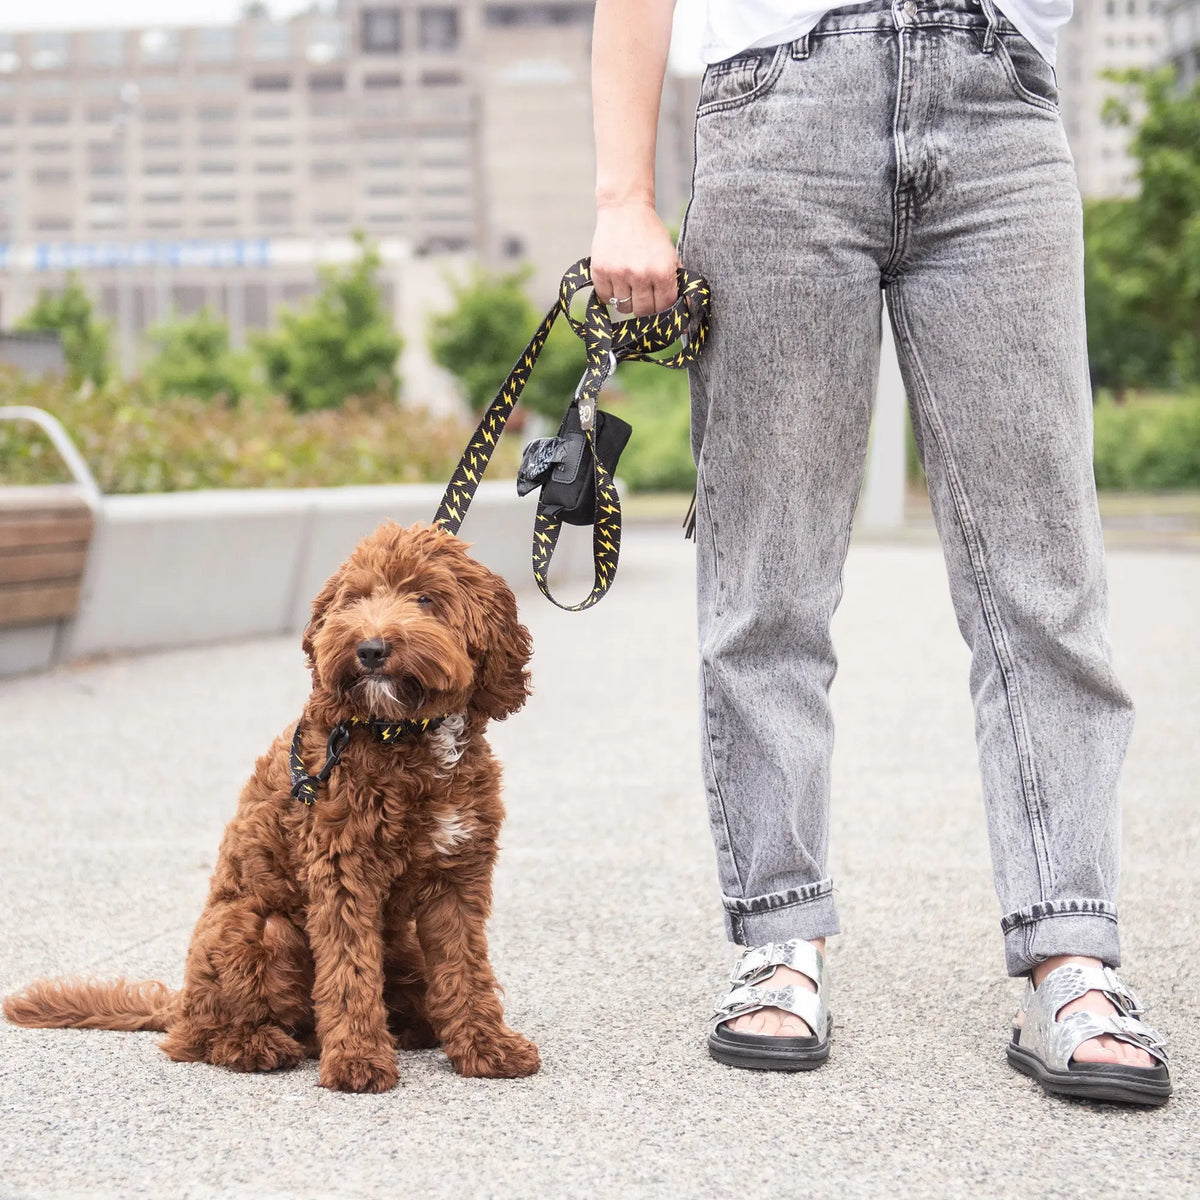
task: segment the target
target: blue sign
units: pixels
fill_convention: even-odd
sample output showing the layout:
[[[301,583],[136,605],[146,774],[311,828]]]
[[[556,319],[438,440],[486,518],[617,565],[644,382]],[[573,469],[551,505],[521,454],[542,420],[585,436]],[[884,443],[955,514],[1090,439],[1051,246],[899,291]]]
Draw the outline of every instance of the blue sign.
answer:
[[[270,264],[270,238],[232,239],[190,239],[178,241],[96,242],[34,243],[34,270],[59,271],[81,269],[167,267],[171,268],[200,267],[234,268],[239,267],[263,267]],[[11,243],[0,243],[0,270],[13,271],[17,247]]]

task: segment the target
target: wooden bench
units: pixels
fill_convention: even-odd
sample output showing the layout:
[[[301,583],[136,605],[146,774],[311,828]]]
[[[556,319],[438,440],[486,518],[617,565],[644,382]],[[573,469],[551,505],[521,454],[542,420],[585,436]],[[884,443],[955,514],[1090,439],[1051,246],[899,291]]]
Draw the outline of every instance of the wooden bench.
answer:
[[[94,526],[93,510],[86,490],[73,483],[32,487],[16,486],[0,487],[0,628],[43,623],[72,617],[77,613],[82,578]]]

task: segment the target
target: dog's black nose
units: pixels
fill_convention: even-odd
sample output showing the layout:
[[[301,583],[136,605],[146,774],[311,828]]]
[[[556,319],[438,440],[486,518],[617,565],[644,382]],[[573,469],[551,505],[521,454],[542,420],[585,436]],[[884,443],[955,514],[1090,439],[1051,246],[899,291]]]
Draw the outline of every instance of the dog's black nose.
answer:
[[[377,669],[385,662],[390,652],[390,645],[380,638],[361,641],[357,648],[357,656],[361,664],[368,669]]]

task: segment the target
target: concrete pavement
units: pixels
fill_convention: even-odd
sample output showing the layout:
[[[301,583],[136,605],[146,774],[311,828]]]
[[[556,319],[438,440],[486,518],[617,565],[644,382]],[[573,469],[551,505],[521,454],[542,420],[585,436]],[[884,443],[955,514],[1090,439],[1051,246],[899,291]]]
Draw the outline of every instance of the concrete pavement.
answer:
[[[1140,715],[1125,775],[1126,857],[1121,902],[1128,978],[1153,1004],[1152,1022],[1170,1035],[1177,1094],[1165,1110],[1150,1112],[1051,1101],[1005,1065],[1002,1052],[1018,986],[1005,979],[972,738],[966,653],[954,625],[936,547],[855,545],[836,631],[843,665],[833,695],[838,724],[833,865],[846,933],[831,945],[835,1046],[829,1066],[806,1077],[732,1071],[710,1061],[703,1048],[704,1019],[733,959],[721,929],[694,734],[692,550],[675,531],[631,530],[613,593],[589,615],[560,614],[534,593],[521,601],[536,644],[534,701],[492,735],[506,766],[507,821],[490,939],[510,1021],[541,1045],[542,1074],[517,1082],[460,1080],[437,1051],[404,1055],[402,1085],[382,1097],[337,1096],[317,1088],[313,1064],[284,1075],[245,1076],[166,1060],[151,1034],[0,1029],[0,1198],[141,1197],[319,1200],[328,1197],[959,1197],[1189,1197],[1200,1194],[1200,1120],[1197,1101],[1200,898],[1200,637],[1200,555],[1116,550],[1111,556],[1115,650]],[[221,831],[254,758],[298,711],[307,686],[296,639],[288,637],[114,660],[0,684],[0,991],[40,974],[84,972],[179,982],[188,933],[200,909]]]

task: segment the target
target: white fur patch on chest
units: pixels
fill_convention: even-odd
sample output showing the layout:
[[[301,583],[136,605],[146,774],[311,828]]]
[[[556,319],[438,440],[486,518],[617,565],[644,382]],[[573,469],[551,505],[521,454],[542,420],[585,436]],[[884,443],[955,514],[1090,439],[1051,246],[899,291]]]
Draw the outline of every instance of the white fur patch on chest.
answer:
[[[466,716],[462,713],[447,715],[435,731],[426,734],[429,750],[437,762],[442,773],[448,773],[460,760],[466,748],[467,741],[464,735]]]
[[[476,829],[476,822],[455,809],[451,812],[435,815],[431,832],[431,841],[437,853],[446,855],[454,853],[461,845],[467,842],[474,836]]]

